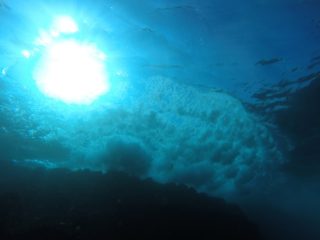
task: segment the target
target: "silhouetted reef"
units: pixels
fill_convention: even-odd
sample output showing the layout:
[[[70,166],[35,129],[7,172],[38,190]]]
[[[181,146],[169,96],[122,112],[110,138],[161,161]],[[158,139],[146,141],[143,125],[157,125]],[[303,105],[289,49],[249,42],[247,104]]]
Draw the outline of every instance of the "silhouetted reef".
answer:
[[[73,171],[62,169],[47,170],[43,169],[32,169],[0,162],[0,239],[124,239],[244,239],[261,239],[257,227],[246,218],[240,208],[221,199],[197,193],[192,189],[183,185],[169,184],[158,184],[149,179],[143,180],[118,172],[112,172],[105,174],[88,171]]]

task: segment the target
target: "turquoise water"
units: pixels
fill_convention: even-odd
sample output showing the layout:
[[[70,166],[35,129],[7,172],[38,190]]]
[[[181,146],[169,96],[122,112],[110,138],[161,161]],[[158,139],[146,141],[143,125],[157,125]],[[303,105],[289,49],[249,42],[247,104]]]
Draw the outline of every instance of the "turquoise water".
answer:
[[[300,204],[307,204],[310,199],[320,199],[315,192],[319,175],[318,151],[315,147],[319,138],[319,112],[315,105],[319,91],[320,19],[318,15],[320,7],[317,1],[284,0],[278,1],[194,1],[190,0],[160,1],[33,1],[0,1],[0,140],[1,160],[13,162],[18,165],[50,168],[87,169],[100,172],[121,171],[144,179],[151,178],[160,183],[175,182],[194,187],[197,191],[231,199],[237,199],[245,206],[252,202],[259,206],[261,199],[291,213]],[[63,71],[52,78],[44,78],[46,66],[42,61],[52,58],[46,55],[52,44],[71,40],[87,46],[94,46],[94,55],[99,58],[105,72],[106,87],[102,91],[96,89],[94,80],[100,77],[88,65],[72,67],[82,74],[70,73],[62,83],[71,78],[75,80],[66,87],[62,84],[55,93],[48,94],[48,85],[39,86],[39,81],[64,77]],[[79,88],[79,80],[85,74],[82,93],[86,90],[99,94],[82,103],[69,98],[68,102],[56,96],[73,96]],[[60,30],[53,24],[58,16],[68,16],[77,24],[78,30]],[[314,222],[317,217],[299,209],[292,214]],[[301,200],[291,200],[297,192],[304,196]]]

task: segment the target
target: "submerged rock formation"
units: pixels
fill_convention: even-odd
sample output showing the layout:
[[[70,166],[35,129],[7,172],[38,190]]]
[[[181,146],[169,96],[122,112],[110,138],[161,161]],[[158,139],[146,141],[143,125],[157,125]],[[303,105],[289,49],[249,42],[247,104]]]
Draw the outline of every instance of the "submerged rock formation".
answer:
[[[202,239],[260,239],[256,226],[247,220],[240,208],[221,199],[211,198],[204,194],[198,194],[192,189],[182,185],[170,184],[161,185],[149,180],[143,180],[120,173],[115,172],[104,174],[87,171],[73,172],[69,170],[61,169],[50,170],[19,167],[1,164],[0,173],[0,239],[7,239],[160,239],[181,239],[185,238]]]

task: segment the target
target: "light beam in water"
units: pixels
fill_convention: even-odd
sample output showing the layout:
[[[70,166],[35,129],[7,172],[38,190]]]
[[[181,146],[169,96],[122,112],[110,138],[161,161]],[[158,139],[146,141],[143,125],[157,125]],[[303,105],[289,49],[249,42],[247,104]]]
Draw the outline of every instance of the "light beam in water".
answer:
[[[96,99],[108,91],[109,87],[108,76],[105,67],[105,54],[94,46],[96,45],[79,42],[69,36],[78,31],[76,23],[70,17],[63,17],[56,20],[51,31],[51,36],[45,35],[51,41],[42,41],[41,37],[38,41],[44,47],[41,58],[34,72],[34,78],[39,89],[45,94],[50,97],[61,100],[67,103],[80,104],[90,104]],[[67,37],[62,34],[68,35]]]

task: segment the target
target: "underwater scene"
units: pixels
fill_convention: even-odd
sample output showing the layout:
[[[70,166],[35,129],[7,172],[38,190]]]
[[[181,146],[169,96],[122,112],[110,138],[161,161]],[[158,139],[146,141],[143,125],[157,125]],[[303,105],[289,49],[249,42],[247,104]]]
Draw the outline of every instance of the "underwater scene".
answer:
[[[197,0],[0,0],[0,239],[213,239],[316,240],[320,238],[320,1],[316,0]]]

